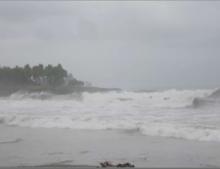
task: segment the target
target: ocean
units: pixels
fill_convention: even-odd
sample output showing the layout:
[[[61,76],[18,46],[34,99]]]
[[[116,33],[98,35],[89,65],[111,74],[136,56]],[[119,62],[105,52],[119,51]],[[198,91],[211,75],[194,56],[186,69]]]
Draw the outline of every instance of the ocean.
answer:
[[[13,94],[7,97],[0,97],[0,124],[3,125],[17,127],[40,128],[57,128],[75,130],[73,129],[82,130],[119,130],[123,132],[128,132],[149,136],[160,136],[162,137],[201,141],[211,141],[220,142],[220,89],[214,89],[180,90],[173,89],[169,90],[144,92],[124,91],[96,92],[92,93],[85,92],[81,93],[74,93],[66,95],[55,95],[47,92],[31,93],[20,91]]]

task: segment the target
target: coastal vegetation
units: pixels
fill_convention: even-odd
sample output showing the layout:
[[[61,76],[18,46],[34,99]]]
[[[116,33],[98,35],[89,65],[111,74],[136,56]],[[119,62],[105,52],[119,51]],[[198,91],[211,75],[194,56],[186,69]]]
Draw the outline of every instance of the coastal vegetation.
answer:
[[[74,86],[83,86],[84,82],[78,80],[74,78],[73,78],[72,74],[68,73],[63,67],[61,64],[56,65],[56,66],[49,65],[45,66],[41,64],[37,65],[31,67],[31,66],[27,64],[23,67],[16,66],[12,68],[8,67],[0,67],[0,84],[7,85],[31,85],[44,86],[48,86],[55,87],[64,85],[65,86],[69,85]]]
[[[45,66],[41,64],[30,66],[28,63],[24,66],[16,66],[14,67],[0,66],[0,96],[7,96],[13,93],[18,91],[37,92],[50,92],[56,94],[66,94],[76,92],[100,92],[113,91],[111,90],[117,91],[121,89],[115,88],[102,88],[93,86],[88,82],[81,81],[73,77],[73,75],[63,68],[64,67],[60,64],[54,66],[50,64]]]
[[[41,64],[37,65],[31,66],[27,63],[25,66],[6,67],[7,66],[0,67],[0,95],[8,95],[14,92],[21,90],[32,92],[46,91],[58,94],[64,94],[76,91],[85,87],[85,83],[73,77],[73,75],[65,70],[61,64],[59,64],[55,66],[48,64],[50,65],[45,66]]]

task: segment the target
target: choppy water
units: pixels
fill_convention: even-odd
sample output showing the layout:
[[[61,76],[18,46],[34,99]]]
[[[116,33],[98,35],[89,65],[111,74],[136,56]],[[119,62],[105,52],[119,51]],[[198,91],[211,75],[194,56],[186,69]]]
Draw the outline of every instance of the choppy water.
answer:
[[[0,124],[9,125],[24,127],[60,128],[77,129],[96,130],[119,129],[137,132],[145,135],[171,137],[196,140],[205,141],[220,141],[220,90],[216,89],[208,90],[173,90],[150,92],[133,92],[129,91],[113,92],[87,93],[63,95],[55,95],[48,93],[35,93],[17,92],[8,97],[0,97]]]

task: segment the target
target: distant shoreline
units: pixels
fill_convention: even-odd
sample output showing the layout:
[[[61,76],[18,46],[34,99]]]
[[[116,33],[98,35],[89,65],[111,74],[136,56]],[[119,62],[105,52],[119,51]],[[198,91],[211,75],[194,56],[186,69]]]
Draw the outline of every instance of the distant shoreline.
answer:
[[[50,92],[50,93],[60,95],[73,93],[84,92],[91,92],[89,93],[98,92],[102,92],[117,91],[121,91],[121,89],[117,88],[109,88],[93,87],[89,87],[81,86],[77,87],[67,86],[60,86],[56,87],[46,86],[28,85],[4,85],[0,85],[0,96],[9,96],[14,93],[21,91],[33,93],[31,92]]]

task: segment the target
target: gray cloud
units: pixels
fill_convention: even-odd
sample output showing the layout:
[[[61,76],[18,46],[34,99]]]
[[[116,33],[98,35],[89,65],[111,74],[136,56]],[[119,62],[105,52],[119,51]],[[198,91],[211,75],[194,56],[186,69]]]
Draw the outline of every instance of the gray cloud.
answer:
[[[219,32],[220,26],[219,20],[220,14],[220,2],[164,2],[160,1],[154,2],[136,2],[132,1],[128,2],[103,2],[34,2],[0,2],[0,57],[2,65],[23,65],[27,63],[33,64],[42,63],[46,64],[50,63],[54,64],[61,63],[78,78],[90,81],[98,85],[131,88],[154,88],[177,87],[206,87],[219,85],[220,81],[217,74],[220,70],[219,62],[220,36]]]

